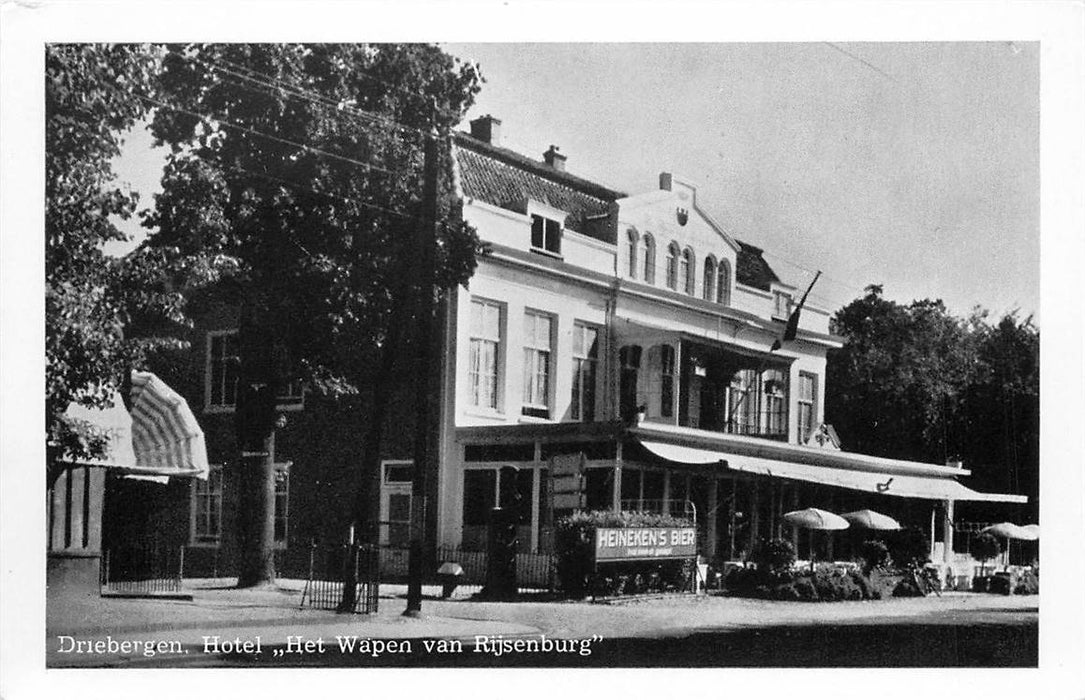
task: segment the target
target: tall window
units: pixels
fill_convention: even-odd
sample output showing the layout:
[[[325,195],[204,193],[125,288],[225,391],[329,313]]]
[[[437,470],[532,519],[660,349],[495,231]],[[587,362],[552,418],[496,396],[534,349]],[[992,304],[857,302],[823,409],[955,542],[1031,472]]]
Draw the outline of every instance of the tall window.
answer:
[[[532,248],[556,254],[560,254],[562,228],[560,222],[537,215],[532,215],[532,235],[531,242]]]
[[[221,467],[212,466],[206,480],[195,479],[192,494],[192,533],[191,540],[193,544],[219,544],[222,532],[221,516],[222,508],[223,486],[223,472]]]
[[[572,420],[590,421],[594,420],[596,374],[598,358],[598,329],[577,322],[574,326],[574,340],[573,345],[574,369],[571,410]]]
[[[755,389],[757,376],[755,371],[751,369],[743,369],[735,373],[728,388],[728,432],[743,434],[755,432],[753,417],[757,416],[756,397]]]
[[[637,250],[639,243],[639,237],[637,233],[634,229],[629,229],[628,234],[628,241],[627,262],[628,276],[635,279],[637,275]]]
[[[692,249],[686,248],[682,255],[680,263],[680,271],[681,289],[688,295],[694,295],[695,279],[695,274],[694,255]]]
[[[552,317],[541,313],[525,311],[523,332],[524,344],[524,358],[523,415],[548,418],[550,416],[549,403]]]
[[[681,256],[680,250],[677,243],[672,242],[668,248],[667,266],[666,273],[667,277],[666,282],[668,288],[676,290],[678,283],[678,261]]]
[[[471,405],[496,410],[498,406],[498,368],[500,359],[501,333],[501,306],[495,303],[476,299],[471,301],[469,372],[469,399]]]
[[[289,513],[289,467],[285,464],[276,464],[274,510],[274,540],[276,545],[286,546],[288,537]]]
[[[208,334],[207,345],[207,375],[206,384],[207,408],[232,408],[236,405],[240,358],[239,359],[238,336],[236,331],[213,331]]]
[[[711,255],[705,258],[703,280],[703,298],[707,301],[713,301],[715,297],[716,273],[716,261]]]
[[[774,308],[773,315],[775,318],[786,319],[789,317],[791,312],[792,298],[788,292],[776,291],[774,294]]]
[[[628,345],[620,348],[619,354],[620,366],[620,384],[619,388],[621,417],[628,420],[635,414],[638,407],[637,400],[637,391],[638,375],[641,359],[641,346]]]
[[[729,261],[725,260],[720,260],[718,267],[718,274],[717,295],[716,300],[718,304],[729,305],[730,299],[731,278]]]
[[[644,257],[644,271],[643,278],[646,284],[655,284],[655,267],[656,251],[654,239],[649,232],[643,235]]]
[[[805,443],[815,426],[817,418],[816,413],[816,396],[817,376],[812,374],[801,372],[799,376],[798,407],[798,438],[800,443]]]
[[[660,416],[673,417],[675,358],[675,351],[672,345],[662,345],[661,352]]]
[[[787,428],[787,414],[786,410],[787,384],[786,374],[779,370],[766,370],[762,376],[762,412],[761,429],[764,434],[777,436],[786,434]]]

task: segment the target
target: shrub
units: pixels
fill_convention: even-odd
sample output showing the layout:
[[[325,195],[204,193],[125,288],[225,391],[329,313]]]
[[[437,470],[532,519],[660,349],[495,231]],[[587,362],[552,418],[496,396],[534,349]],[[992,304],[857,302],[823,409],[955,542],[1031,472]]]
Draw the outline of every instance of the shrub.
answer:
[[[1005,595],[1011,595],[1013,582],[1011,576],[1005,575],[997,575],[990,577],[988,588],[989,593]]]
[[[1022,573],[1014,590],[1015,594],[1028,595],[1039,594],[1039,586],[1038,575],[1030,571],[1026,571]]]
[[[929,560],[929,541],[922,529],[912,527],[889,533],[886,540],[888,552],[891,561],[903,566],[914,564],[921,564]]]
[[[778,576],[791,570],[796,560],[796,555],[794,546],[790,540],[780,539],[764,540],[753,551],[751,558],[756,564],[759,571]]]
[[[628,512],[594,511],[590,512],[577,512],[558,521],[555,527],[556,570],[560,589],[566,596],[581,597],[589,592],[598,596],[604,596],[645,592],[649,590],[678,590],[686,585],[692,570],[692,563],[688,560],[676,560],[624,562],[600,565],[596,573],[594,563],[594,546],[596,529],[602,527],[686,527],[692,525],[689,521],[668,515]]]
[[[993,577],[989,576],[977,576],[972,579],[972,592],[983,593],[988,592],[990,581]]]
[[[891,561],[888,547],[882,540],[867,540],[861,546],[860,555],[864,562],[863,571],[868,573],[874,569],[887,567]]]
[[[972,540],[970,547],[972,555],[981,562],[981,567],[985,569],[987,561],[998,557],[1002,550],[1000,541],[993,535],[989,533],[982,533]]]

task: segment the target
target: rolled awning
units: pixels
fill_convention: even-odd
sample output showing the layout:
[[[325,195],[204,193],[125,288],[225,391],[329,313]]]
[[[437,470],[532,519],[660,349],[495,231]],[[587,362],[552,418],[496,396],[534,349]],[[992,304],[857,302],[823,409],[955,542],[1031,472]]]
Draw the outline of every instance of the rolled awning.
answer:
[[[650,452],[668,461],[690,464],[725,463],[728,469],[771,477],[802,481],[885,495],[936,500],[971,501],[987,501],[1025,503],[1028,497],[1016,495],[981,493],[964,486],[951,476],[919,476],[912,474],[896,474],[886,471],[866,471],[749,456],[653,441],[643,441],[639,443]],[[884,470],[884,459],[878,465]]]
[[[85,464],[108,467],[126,475],[163,482],[172,476],[192,476],[206,480],[209,470],[204,435],[186,401],[157,376],[150,372],[132,371],[131,412],[127,410],[120,394],[113,394],[111,408],[93,409],[72,403],[65,412],[70,418],[87,423],[107,437],[106,453],[101,459],[80,461]]]

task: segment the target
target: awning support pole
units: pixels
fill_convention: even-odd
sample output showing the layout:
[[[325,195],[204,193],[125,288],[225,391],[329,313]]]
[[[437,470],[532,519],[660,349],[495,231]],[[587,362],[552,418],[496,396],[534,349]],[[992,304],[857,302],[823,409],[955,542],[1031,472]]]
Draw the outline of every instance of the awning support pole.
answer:
[[[944,503],[943,536],[943,563],[948,565],[952,564],[953,558],[953,544],[954,528],[953,524],[954,516],[954,501],[947,499]]]

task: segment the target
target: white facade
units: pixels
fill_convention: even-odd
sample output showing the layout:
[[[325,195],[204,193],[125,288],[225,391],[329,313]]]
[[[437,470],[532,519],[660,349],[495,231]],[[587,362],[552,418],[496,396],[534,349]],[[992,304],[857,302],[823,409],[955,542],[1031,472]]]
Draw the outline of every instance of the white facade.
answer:
[[[773,353],[770,346],[782,335],[790,308],[774,309],[774,293],[795,296],[795,287],[776,279],[755,248],[739,243],[699,208],[695,186],[663,173],[659,190],[598,203],[598,212],[573,212],[525,195],[499,204],[464,191],[464,216],[493,249],[480,263],[468,286],[457,290],[451,305],[447,354],[450,424],[443,433],[438,536],[442,543],[472,546],[482,519],[471,514],[479,507],[491,507],[501,500],[501,479],[516,479],[524,504],[523,547],[542,547],[548,443],[574,443],[600,426],[619,426],[630,419],[630,406],[623,406],[623,359],[628,365],[628,346],[639,346],[640,366],[634,386],[643,421],[724,432],[741,432],[728,416],[776,402],[772,418],[753,419],[741,431],[798,444],[800,374],[814,395],[807,398],[807,418],[816,425],[823,413],[826,350],[841,344],[828,334],[828,313],[805,305],[797,338]],[[613,468],[608,486],[615,507],[627,496],[643,497],[646,491],[667,497],[690,486],[670,469],[643,480],[639,491],[621,483],[622,447],[613,455],[589,455],[589,466]],[[521,169],[535,179],[522,187],[576,188],[580,181],[559,170],[526,164]],[[723,386],[739,366],[757,378],[744,405]],[[645,280],[645,235],[655,242],[654,279]],[[607,229],[575,230],[576,225],[609,217]],[[556,244],[540,217],[561,224],[560,243]],[[668,272],[668,249],[673,246],[684,258]],[[502,159],[506,151],[472,145],[484,155]],[[762,277],[751,282],[745,268],[752,260]],[[497,470],[514,465],[520,473],[499,476]],[[711,259],[709,289],[705,288],[706,259]],[[624,465],[655,469],[654,465],[635,465],[627,455]],[[718,368],[716,379],[711,392],[705,388]],[[627,405],[634,388],[625,386]],[[461,180],[478,184],[468,172]],[[781,380],[761,382],[771,374]]]

